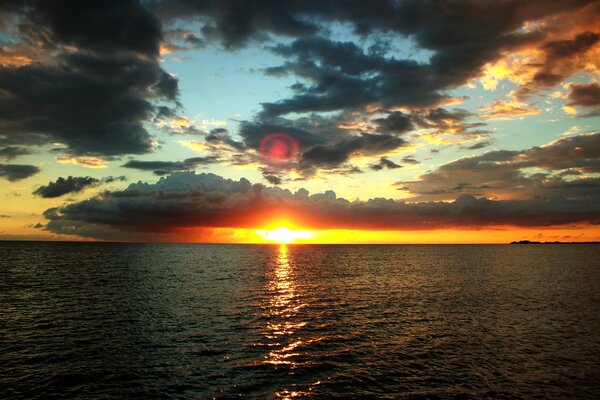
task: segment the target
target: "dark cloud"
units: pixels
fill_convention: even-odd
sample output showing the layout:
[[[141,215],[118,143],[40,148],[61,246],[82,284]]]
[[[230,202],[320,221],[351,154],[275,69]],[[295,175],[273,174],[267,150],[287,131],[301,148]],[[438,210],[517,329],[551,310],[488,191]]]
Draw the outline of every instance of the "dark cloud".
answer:
[[[246,121],[241,124],[239,133],[247,147],[258,150],[262,139],[266,136],[273,133],[282,133],[288,136],[297,143],[299,150],[299,156],[296,161],[289,164],[286,168],[297,168],[301,173],[310,175],[318,169],[326,169],[330,172],[337,172],[345,174],[359,172],[360,170],[347,164],[353,156],[370,156],[383,155],[409,144],[405,139],[398,137],[398,133],[390,134],[375,134],[358,130],[346,129],[339,127],[344,124],[346,116],[341,114],[331,117],[325,117],[314,115],[293,120],[282,118],[278,118],[263,122],[250,122]]]
[[[326,127],[324,128],[315,129],[311,121],[306,118],[294,121],[282,119],[278,119],[267,121],[259,121],[255,122],[243,121],[240,125],[239,133],[247,147],[255,149],[259,149],[261,140],[266,136],[273,133],[283,133],[295,140],[298,144],[301,151],[330,140],[338,138],[341,134],[335,125],[325,120],[315,116],[315,121],[322,121]]]
[[[35,190],[32,194],[45,198],[52,198],[59,197],[66,194],[73,193],[78,193],[89,187],[97,185],[100,181],[98,179],[90,177],[76,177],[70,176],[66,178],[59,177],[55,182],[49,182],[47,186],[42,186]]]
[[[377,127],[377,131],[381,133],[392,134],[402,134],[414,129],[410,116],[407,115],[400,112],[391,112],[387,117],[383,118],[374,119],[373,123],[375,123]]]
[[[220,40],[227,49],[234,49],[242,47],[251,39],[264,40],[271,34],[293,36],[311,34],[319,30],[318,24],[310,22],[296,13],[306,6],[311,7],[310,3],[303,6],[296,1],[282,3],[278,1],[212,1],[184,1],[177,0],[175,1],[161,1],[157,3],[157,11],[161,16],[175,18],[192,18],[196,16],[208,17],[202,31],[207,40]]]
[[[600,85],[595,82],[587,84],[574,84],[570,85],[571,91],[569,95],[570,103],[572,105],[576,105],[593,108],[600,108]]]
[[[308,150],[301,155],[299,163],[300,168],[303,169],[318,166],[324,167],[329,166],[335,166],[347,162],[353,153],[359,153],[363,155],[371,155],[384,154],[403,146],[407,143],[404,139],[391,135],[379,135],[363,133],[356,136],[346,138],[338,142],[325,145],[317,145]]]
[[[82,2],[75,0],[60,0],[51,2],[41,1],[24,1],[23,4],[30,5],[31,9],[27,12],[24,33],[35,36],[41,36],[40,30],[44,30],[45,38],[52,45],[59,43],[88,49],[109,54],[116,51],[130,51],[151,56],[158,55],[160,41],[162,37],[161,23],[157,18],[144,8],[138,0],[114,0]]]
[[[151,137],[142,125],[142,121],[150,117],[153,107],[145,96],[171,96],[169,83],[165,89],[159,84],[174,80],[154,64],[131,57],[110,60],[87,56],[60,58],[65,63],[58,67],[34,65],[13,69],[0,69],[0,85],[4,90],[5,95],[0,97],[0,115],[11,115],[10,119],[0,117],[0,126],[4,132],[0,135],[0,143],[41,144],[44,137],[66,144],[72,154],[113,155],[131,153],[145,153],[152,149]]]
[[[156,122],[169,119],[178,117],[176,110],[173,108],[165,106],[159,106],[157,107],[156,108],[156,114],[154,120],[154,122]]]
[[[567,58],[582,52],[586,52],[600,40],[600,35],[594,32],[584,32],[577,34],[573,40],[561,40],[548,42],[542,47],[546,54],[546,61],[551,62],[557,59]]]
[[[2,158],[8,161],[23,155],[27,155],[31,154],[30,150],[26,149],[27,148],[19,147],[10,146],[0,149],[0,158]]]
[[[206,43],[205,41],[197,36],[193,33],[188,33],[184,35],[184,42],[196,48],[204,46]]]
[[[290,44],[272,47],[274,52],[289,59],[283,65],[265,70],[269,75],[292,74],[306,82],[295,86],[296,95],[275,103],[264,103],[262,115],[268,117],[293,113],[334,111],[344,109],[359,109],[375,104],[384,107],[431,107],[443,103],[447,98],[446,91],[462,84],[479,75],[483,66],[500,58],[505,52],[541,41],[546,33],[542,30],[528,32],[519,29],[525,23],[584,6],[590,2],[555,1],[546,7],[528,2],[509,1],[500,3],[480,2],[440,2],[416,1],[378,2],[365,10],[364,2],[343,2],[321,8],[308,6],[297,12],[321,16],[326,22],[328,18],[349,23],[361,35],[377,38],[381,34],[393,34],[412,37],[418,48],[434,52],[428,61],[419,63],[409,59],[399,59],[386,54],[386,47],[378,51],[364,50],[355,43],[331,41],[323,37],[311,36],[300,37]],[[595,39],[590,35],[583,33],[574,40],[580,52]],[[567,51],[549,43],[547,50],[558,56]]]
[[[414,164],[412,165],[420,164],[420,162],[415,159],[411,156],[407,156],[403,157],[402,161],[407,164]]]
[[[85,188],[96,187],[104,183],[106,184],[121,181],[125,181],[126,177],[122,176],[118,177],[114,177],[110,176],[105,178],[99,179],[87,176],[88,177],[76,177],[70,176],[66,178],[60,177],[54,182],[50,182],[46,185],[38,188],[32,193],[43,198],[54,198],[62,196],[66,194],[79,193],[83,191]]]
[[[378,164],[373,164],[369,165],[370,168],[376,171],[378,171],[384,169],[384,168],[393,169],[401,168],[402,166],[398,164],[397,164],[390,160],[384,157],[381,157]]]
[[[62,1],[55,2],[30,1],[9,10],[21,20],[18,26],[19,39],[24,45],[39,49],[32,56],[34,62],[18,67],[0,67],[0,129],[0,144],[40,145],[55,142],[64,143],[71,154],[78,155],[110,155],[147,153],[153,149],[152,138],[143,125],[155,113],[154,102],[158,100],[175,101],[178,92],[177,80],[163,70],[158,63],[158,49],[162,38],[161,23],[136,0],[96,2]]]
[[[474,144],[469,146],[465,146],[466,149],[471,150],[475,150],[484,148],[490,145],[491,145],[491,141],[483,140],[485,141],[478,142]]]
[[[282,114],[294,110],[317,109],[346,106],[341,95],[343,88],[342,82],[369,89],[365,83],[387,83],[391,91],[398,88],[413,89],[414,100],[405,97],[401,92],[382,101],[394,99],[411,103],[433,101],[440,96],[437,92],[465,82],[477,74],[482,66],[500,57],[502,52],[540,38],[544,32],[526,32],[519,29],[527,21],[534,21],[569,11],[580,10],[593,1],[554,0],[543,4],[530,1],[480,2],[445,2],[416,0],[364,2],[359,0],[319,2],[315,1],[289,0],[284,3],[272,0],[258,2],[236,1],[201,1],[181,0],[173,2],[158,2],[157,10],[167,18],[195,18],[205,23],[204,33],[209,40],[219,40],[228,48],[240,48],[252,40],[267,40],[272,35],[285,35],[298,38],[296,42],[287,48],[278,48],[280,54],[295,55],[299,60],[283,68],[303,72],[318,60],[321,64],[321,76],[314,87],[298,97],[284,101],[274,107],[267,107],[266,112]],[[422,67],[406,65],[404,60],[376,59],[390,49],[381,38],[382,34],[410,37],[418,47],[433,52],[430,62]],[[317,37],[326,34],[331,23],[347,23],[359,36],[376,39],[366,55],[351,44],[326,42]],[[548,50],[560,55],[566,52],[558,44],[549,46]],[[360,75],[370,70],[380,76],[373,79],[361,79]],[[373,84],[366,93],[358,92],[364,100],[379,88]],[[318,88],[329,82],[337,87],[318,93]],[[413,86],[407,77],[396,79],[396,75],[408,74],[415,81]],[[342,74],[332,73],[337,67]]]
[[[51,2],[29,0],[24,2],[6,2],[1,6],[10,17],[18,17],[15,42],[31,48],[32,63],[19,67],[0,68],[0,146],[64,143],[70,155],[95,155],[104,156],[148,153],[156,145],[143,123],[149,121],[161,122],[178,118],[178,80],[164,71],[159,64],[161,45],[164,52],[197,48],[216,41],[229,50],[268,40],[268,49],[285,59],[282,64],[264,70],[269,75],[292,75],[300,81],[292,86],[293,96],[262,105],[262,110],[252,122],[241,123],[239,141],[226,132],[209,132],[205,141],[222,150],[233,152],[237,163],[248,162],[241,153],[257,147],[267,132],[283,131],[299,142],[303,171],[347,163],[353,154],[377,154],[369,135],[380,134],[379,141],[406,133],[416,126],[437,130],[433,135],[459,135],[479,140],[487,135],[481,124],[466,121],[472,116],[436,108],[450,100],[448,92],[480,75],[482,67],[513,50],[540,43],[549,60],[562,60],[589,50],[598,39],[592,31],[581,32],[568,40],[546,40],[548,29],[524,30],[522,24],[586,9],[590,1],[553,0],[544,4],[511,0],[504,2],[379,1],[372,4],[357,0],[320,2],[299,0],[277,1],[204,0],[142,1],[130,0],[83,3],[74,0]],[[369,130],[342,132],[335,123],[340,120],[310,113],[339,112],[347,115],[379,108]],[[354,30],[354,42],[332,40],[331,29],[341,24]],[[410,38],[419,56],[405,55],[393,46],[398,39]],[[205,134],[188,123],[165,129],[172,133]],[[408,115],[397,111],[398,107],[418,110]],[[284,44],[270,40],[289,35]],[[181,169],[171,165],[160,173]],[[449,127],[453,117],[461,120]],[[546,75],[558,74],[551,68]],[[165,106],[165,100],[177,107]]]
[[[125,176],[110,176],[102,179],[102,182],[108,184],[116,182],[124,182],[128,180],[129,179]]]
[[[534,147],[521,151],[509,151],[505,150],[493,151],[476,156],[462,158],[444,165],[431,172],[421,175],[417,181],[407,182],[398,182],[398,187],[412,194],[414,200],[448,200],[464,194],[505,199],[560,196],[565,198],[590,200],[600,196],[600,178],[584,177],[574,180],[565,180],[570,176],[582,175],[582,173],[593,174],[600,172],[600,133],[594,133],[563,138],[540,147]],[[543,172],[531,173],[526,171],[534,167]]]
[[[8,164],[0,164],[0,177],[8,180],[13,182],[25,179],[38,173],[41,170],[37,167],[32,165]]]
[[[263,174],[264,179],[273,185],[279,185],[283,182],[282,181],[281,177],[275,175],[269,174]]]
[[[213,145],[222,145],[227,146],[232,149],[238,151],[243,151],[247,149],[244,143],[233,139],[229,134],[226,129],[222,128],[217,128],[210,131],[208,135],[205,137],[205,141]]]
[[[182,161],[152,161],[130,160],[121,167],[149,171],[153,171],[154,174],[159,175],[165,175],[177,171],[183,171],[194,170],[197,166],[216,163],[220,161],[219,156],[208,156],[204,157],[195,157],[186,159]]]
[[[436,104],[445,98],[437,92],[439,88],[433,81],[429,67],[412,60],[399,60],[366,53],[353,42],[335,42],[322,38],[297,39],[291,44],[274,47],[273,52],[292,59],[282,66],[272,69],[266,69],[267,74],[293,74],[313,84],[309,86],[301,85],[296,87],[296,92],[293,97],[274,103],[263,103],[262,118],[268,118],[293,113],[326,112],[348,109],[360,109],[370,104],[377,104],[383,107],[404,105],[421,107]]]
[[[191,227],[243,227],[254,228],[262,226],[266,218],[274,218],[280,215],[298,219],[307,228],[327,228],[409,230],[467,227],[476,228],[505,225],[528,227],[583,223],[600,223],[600,202],[595,199],[544,198],[500,201],[463,195],[451,202],[431,202],[411,203],[380,198],[353,202],[337,197],[333,191],[312,195],[303,189],[293,193],[288,190],[254,185],[244,179],[236,182],[210,174],[197,175],[180,173],[165,177],[155,184],[137,183],[120,192],[106,192],[90,199],[46,210],[44,215],[49,221],[45,229],[57,233],[99,238],[128,239],[143,237],[147,240],[166,240],[180,229]]]
[[[131,160],[125,167],[152,171],[161,175],[223,160],[236,164],[248,164],[262,160],[257,154],[261,141],[268,133],[283,132],[298,142],[299,158],[286,167],[298,169],[307,176],[316,171],[351,173],[360,171],[350,164],[354,156],[384,156],[409,143],[401,136],[415,128],[434,130],[428,136],[455,136],[448,143],[475,142],[469,149],[480,149],[489,143],[484,123],[470,121],[476,116],[462,109],[446,110],[441,106],[458,102],[449,95],[456,88],[481,75],[483,67],[514,51],[541,44],[546,62],[527,66],[536,70],[533,80],[523,87],[528,90],[548,86],[572,73],[581,63],[568,68],[566,61],[586,53],[596,46],[600,36],[585,26],[568,31],[570,36],[542,24],[550,18],[598,11],[590,0],[554,0],[542,2],[510,0],[501,2],[404,0],[360,1],[265,0],[261,1],[226,0],[118,1],[83,3],[72,0],[51,2],[29,0],[24,2],[4,2],[1,6],[17,33],[6,42],[14,46],[28,47],[32,62],[19,67],[3,66],[0,72],[0,146],[43,145],[59,141],[70,156],[108,156],[149,153],[157,145],[143,124],[149,121],[164,123],[168,133],[206,134],[186,121],[179,124],[178,81],[159,66],[161,44],[163,53],[201,47],[211,42],[219,42],[227,49],[239,49],[253,42],[267,42],[267,48],[284,61],[263,71],[270,76],[290,75],[297,79],[288,98],[262,104],[262,110],[253,120],[240,123],[239,139],[218,128],[205,135],[205,144],[213,149],[213,155],[176,162]],[[341,26],[355,31],[346,41],[335,40],[331,32]],[[418,55],[408,55],[393,45],[408,38]],[[360,114],[365,128],[341,128],[345,123]],[[541,22],[538,29],[522,29],[525,23]],[[572,92],[572,102],[588,101]],[[271,41],[283,35],[290,39]],[[163,33],[162,20],[167,28]]]

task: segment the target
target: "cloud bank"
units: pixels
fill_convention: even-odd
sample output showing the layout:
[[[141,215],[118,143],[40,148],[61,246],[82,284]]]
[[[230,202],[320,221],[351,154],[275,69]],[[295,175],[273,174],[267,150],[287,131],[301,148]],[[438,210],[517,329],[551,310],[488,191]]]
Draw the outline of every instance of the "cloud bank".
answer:
[[[600,179],[585,175],[600,171],[600,134],[594,133],[564,138],[541,146],[519,151],[492,151],[479,156],[467,157],[448,163],[412,182],[398,182],[399,186],[414,196],[404,201],[380,198],[374,198],[364,201],[349,201],[339,197],[331,190],[311,195],[304,188],[294,192],[284,189],[254,184],[245,179],[235,181],[212,174],[179,172],[163,177],[153,184],[138,182],[121,191],[105,192],[90,199],[46,210],[44,215],[49,221],[45,228],[51,232],[104,239],[108,238],[130,240],[143,236],[144,240],[158,240],[184,228],[260,228],[279,218],[290,219],[307,228],[330,229],[403,230],[427,230],[452,228],[539,227],[600,223]],[[398,168],[382,158],[376,167]],[[525,173],[527,168],[538,168],[547,172]]]

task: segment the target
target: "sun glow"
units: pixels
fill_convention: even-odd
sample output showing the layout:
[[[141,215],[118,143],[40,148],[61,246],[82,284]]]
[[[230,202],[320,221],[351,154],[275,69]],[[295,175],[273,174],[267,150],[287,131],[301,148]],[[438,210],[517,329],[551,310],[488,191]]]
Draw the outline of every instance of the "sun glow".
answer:
[[[277,228],[268,230],[261,230],[256,232],[265,240],[270,242],[283,243],[291,243],[297,240],[302,239],[310,239],[314,236],[311,231],[303,230],[292,230],[284,226],[282,226]]]

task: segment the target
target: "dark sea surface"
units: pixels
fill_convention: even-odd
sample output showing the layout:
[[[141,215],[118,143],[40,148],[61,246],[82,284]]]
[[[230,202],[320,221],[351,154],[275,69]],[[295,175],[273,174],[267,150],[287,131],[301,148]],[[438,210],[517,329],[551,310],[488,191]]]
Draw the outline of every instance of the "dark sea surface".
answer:
[[[135,244],[0,242],[0,399],[79,398],[83,399],[336,398],[525,398],[564,398],[597,399],[600,394],[600,245],[404,245],[392,246]]]

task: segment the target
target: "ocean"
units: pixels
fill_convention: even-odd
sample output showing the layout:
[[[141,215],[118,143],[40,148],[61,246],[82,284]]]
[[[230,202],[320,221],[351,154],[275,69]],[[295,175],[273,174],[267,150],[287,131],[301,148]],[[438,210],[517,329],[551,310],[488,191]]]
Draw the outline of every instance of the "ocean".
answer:
[[[508,399],[559,398],[596,399],[600,391],[600,245],[235,245],[0,242],[0,399],[224,399],[235,398],[260,399],[364,399],[429,398],[435,399],[492,398]]]

